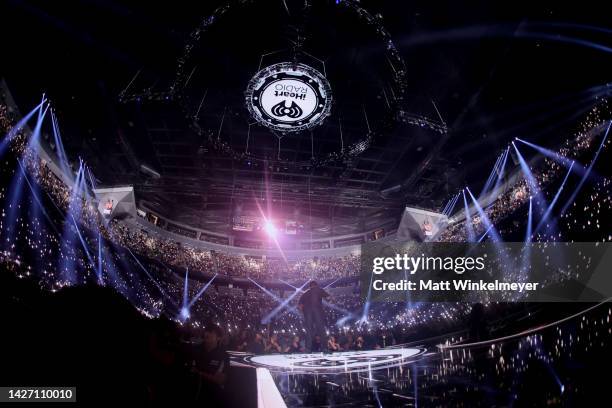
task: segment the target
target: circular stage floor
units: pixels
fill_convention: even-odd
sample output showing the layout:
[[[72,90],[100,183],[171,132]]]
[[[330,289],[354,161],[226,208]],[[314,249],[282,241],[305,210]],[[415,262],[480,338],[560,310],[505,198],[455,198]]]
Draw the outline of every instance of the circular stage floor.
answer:
[[[423,354],[426,349],[418,348],[388,348],[384,349],[340,352],[332,353],[305,353],[260,355],[232,354],[233,363],[266,368],[273,372],[286,372],[298,374],[306,374],[311,373],[316,374],[351,373],[394,367],[412,362],[414,358]]]

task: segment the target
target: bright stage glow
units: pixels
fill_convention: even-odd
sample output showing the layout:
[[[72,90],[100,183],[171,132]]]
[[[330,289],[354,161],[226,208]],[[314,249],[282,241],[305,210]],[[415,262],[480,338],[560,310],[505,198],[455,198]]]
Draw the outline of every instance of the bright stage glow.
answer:
[[[268,236],[269,236],[272,238],[276,237],[278,231],[274,224],[270,220],[266,220],[264,224],[264,229]]]
[[[252,365],[266,368],[272,371],[278,371],[298,373],[351,373],[388,368],[410,363],[412,359],[423,354],[427,350],[420,348],[388,348],[384,349],[328,353],[275,354],[265,355],[249,355],[242,353],[230,353],[233,364],[242,365]]]
[[[187,321],[190,317],[190,312],[188,308],[186,307],[182,307],[180,311],[180,318],[185,321],[186,319]]]

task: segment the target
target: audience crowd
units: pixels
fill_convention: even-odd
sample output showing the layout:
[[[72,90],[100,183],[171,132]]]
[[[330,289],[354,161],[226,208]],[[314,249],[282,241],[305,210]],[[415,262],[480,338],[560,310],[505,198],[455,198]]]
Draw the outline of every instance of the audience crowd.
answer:
[[[20,278],[34,277],[41,286],[54,292],[66,286],[94,284],[113,287],[127,298],[142,313],[150,317],[166,316],[186,327],[197,329],[214,326],[220,329],[226,346],[236,351],[295,352],[304,351],[304,331],[297,305],[299,285],[311,279],[330,281],[358,276],[361,260],[358,254],[326,258],[282,259],[234,255],[192,247],[150,234],[145,230],[128,226],[120,220],[106,220],[99,212],[89,190],[69,187],[32,148],[24,131],[18,131],[11,142],[11,154],[2,158],[0,200],[3,204],[0,222],[1,245],[0,264]],[[329,337],[321,340],[321,350],[336,351],[384,347],[431,333],[447,332],[464,327],[473,310],[464,303],[411,304],[404,302],[366,305],[360,297],[358,284],[354,280],[341,286],[330,285],[331,300],[325,309]],[[531,238],[535,241],[579,240],[586,236],[590,240],[610,241],[612,237],[605,223],[612,211],[609,179],[601,176],[596,182],[583,186],[584,191],[560,218],[559,225],[539,231]],[[522,234],[525,229],[525,206],[536,191],[522,178],[483,211],[504,237]],[[601,127],[603,106],[593,110],[582,130],[558,151],[567,158],[578,158],[593,150],[597,126]],[[533,173],[541,195],[554,195],[553,185],[563,174],[565,166],[547,157]],[[473,215],[466,221],[453,223],[437,237],[436,241],[449,242],[466,241],[467,221],[478,235],[486,234],[485,224],[480,216]],[[286,282],[286,289],[268,289],[254,285],[231,285],[232,278],[248,278],[258,282]],[[0,106],[0,121],[4,133],[11,129],[6,107]],[[214,276],[225,276],[231,284],[212,284],[203,293],[199,293]],[[287,306],[275,312],[277,305],[290,297]]]

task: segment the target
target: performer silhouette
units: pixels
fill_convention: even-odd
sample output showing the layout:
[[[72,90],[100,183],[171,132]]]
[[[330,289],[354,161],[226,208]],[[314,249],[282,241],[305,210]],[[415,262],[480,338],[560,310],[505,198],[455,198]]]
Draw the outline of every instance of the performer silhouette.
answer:
[[[300,298],[298,306],[304,315],[304,321],[306,333],[306,349],[311,352],[313,347],[313,342],[316,336],[319,336],[319,339],[326,339],[325,324],[325,319],[323,311],[322,300],[330,295],[314,281],[309,282],[309,288]]]

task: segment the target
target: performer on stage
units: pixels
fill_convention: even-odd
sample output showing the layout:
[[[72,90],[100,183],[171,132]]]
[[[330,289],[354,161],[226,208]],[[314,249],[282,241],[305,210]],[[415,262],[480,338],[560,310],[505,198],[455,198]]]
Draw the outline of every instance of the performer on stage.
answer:
[[[313,341],[317,335],[321,339],[326,339],[325,324],[325,319],[323,311],[322,300],[330,296],[325,290],[320,287],[316,281],[311,281],[309,284],[309,288],[301,297],[298,305],[304,316],[304,321],[306,332],[306,348],[308,351],[312,351]]]

